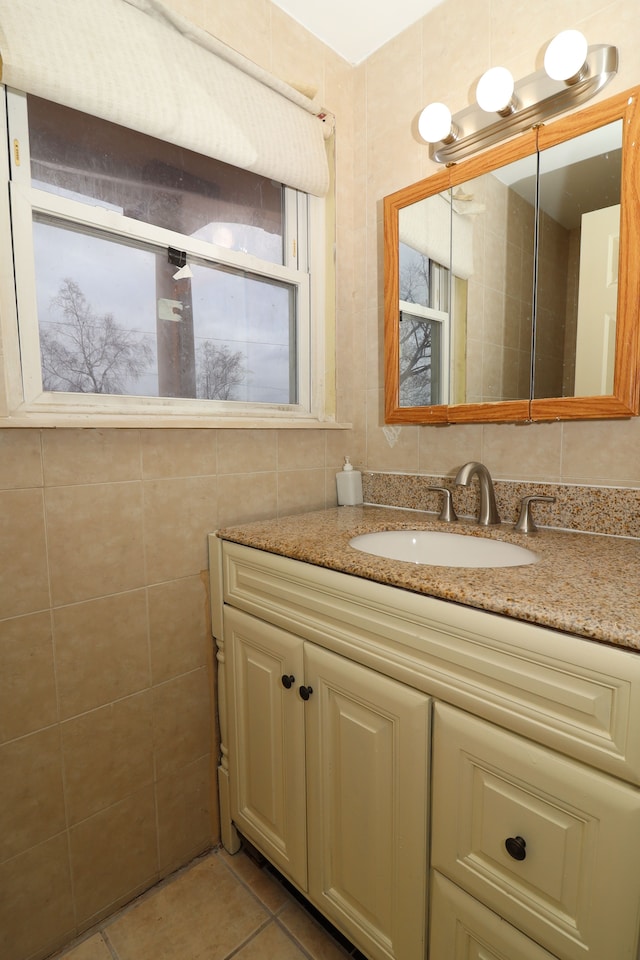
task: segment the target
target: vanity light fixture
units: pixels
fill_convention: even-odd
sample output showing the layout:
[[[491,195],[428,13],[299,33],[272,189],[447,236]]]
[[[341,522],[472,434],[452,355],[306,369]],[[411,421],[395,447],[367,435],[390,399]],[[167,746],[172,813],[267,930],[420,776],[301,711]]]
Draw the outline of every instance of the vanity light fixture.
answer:
[[[564,30],[548,44],[544,59],[544,68],[515,83],[509,71],[502,67],[490,68],[481,78],[476,87],[477,103],[452,116],[445,104],[431,103],[421,113],[417,123],[420,136],[430,144],[430,155],[437,163],[454,163],[490,146],[589,100],[614,77],[618,69],[618,51],[615,46],[604,44],[588,46],[586,39],[578,30]]]

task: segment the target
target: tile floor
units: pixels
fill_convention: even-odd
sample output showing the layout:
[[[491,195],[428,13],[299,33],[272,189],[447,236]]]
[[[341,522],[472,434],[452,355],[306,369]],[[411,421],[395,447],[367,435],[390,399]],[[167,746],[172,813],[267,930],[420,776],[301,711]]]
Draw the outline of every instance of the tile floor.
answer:
[[[243,851],[232,857],[220,848],[203,856],[102,923],[98,929],[50,960],[224,960],[231,957],[240,960],[365,960],[347,941],[341,942],[319,923],[274,876]]]

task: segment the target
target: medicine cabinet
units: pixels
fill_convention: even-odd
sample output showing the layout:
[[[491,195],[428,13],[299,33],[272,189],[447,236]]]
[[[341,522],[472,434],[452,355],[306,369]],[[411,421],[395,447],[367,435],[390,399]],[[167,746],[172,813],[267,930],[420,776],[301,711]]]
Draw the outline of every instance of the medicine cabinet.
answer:
[[[385,421],[391,423],[507,422],[631,417],[640,411],[640,266],[637,256],[640,227],[640,194],[638,89],[634,89],[532,131],[388,196],[384,200]]]

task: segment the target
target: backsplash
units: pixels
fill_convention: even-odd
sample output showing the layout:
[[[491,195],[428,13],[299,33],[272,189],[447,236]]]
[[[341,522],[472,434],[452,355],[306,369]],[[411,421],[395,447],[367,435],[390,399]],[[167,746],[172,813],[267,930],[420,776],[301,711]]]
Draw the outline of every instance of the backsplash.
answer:
[[[522,497],[532,495],[554,496],[556,503],[536,503],[533,508],[533,515],[538,526],[610,535],[640,538],[640,489],[499,480],[494,480],[495,498],[502,522],[517,522]],[[442,476],[370,472],[364,472],[363,477],[364,503],[438,512],[442,501],[442,495],[427,489],[431,486],[446,486],[454,491],[454,504],[457,514],[462,517],[476,516],[478,507],[478,483],[474,480],[470,487],[454,487],[451,476]]]

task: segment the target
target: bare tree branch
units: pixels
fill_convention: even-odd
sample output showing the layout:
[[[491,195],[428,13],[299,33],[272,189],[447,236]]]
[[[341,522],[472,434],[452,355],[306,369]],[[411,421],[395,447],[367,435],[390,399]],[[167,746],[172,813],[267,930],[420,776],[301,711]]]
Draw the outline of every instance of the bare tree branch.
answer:
[[[44,390],[107,394],[123,394],[148,368],[153,358],[153,352],[145,337],[137,335],[118,324],[112,314],[96,315],[75,280],[66,277],[51,305],[63,318],[54,324],[41,329],[40,339],[43,386]]]

